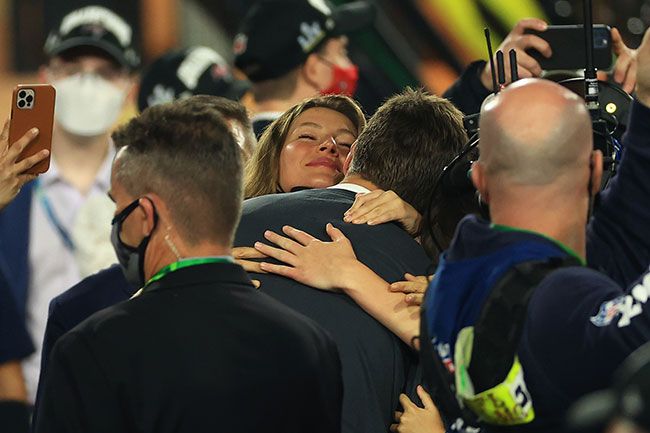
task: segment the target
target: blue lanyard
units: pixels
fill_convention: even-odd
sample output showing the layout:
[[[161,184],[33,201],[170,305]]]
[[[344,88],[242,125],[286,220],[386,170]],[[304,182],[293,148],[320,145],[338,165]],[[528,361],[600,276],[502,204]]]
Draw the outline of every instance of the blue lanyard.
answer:
[[[43,207],[50,222],[57,231],[66,247],[71,251],[75,251],[75,246],[69,233],[63,226],[54,211],[49,199],[41,187],[39,179],[35,180],[35,186],[34,190],[37,197]]]

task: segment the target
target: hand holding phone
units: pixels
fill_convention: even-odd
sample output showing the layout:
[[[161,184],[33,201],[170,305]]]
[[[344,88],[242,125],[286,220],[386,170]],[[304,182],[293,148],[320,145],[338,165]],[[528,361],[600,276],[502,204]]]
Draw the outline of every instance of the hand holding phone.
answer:
[[[7,120],[4,125],[0,138],[0,210],[2,209],[14,199],[24,184],[36,178],[38,174],[31,174],[26,172],[49,157],[50,151],[47,149],[42,149],[35,154],[21,160],[18,160],[19,155],[38,137],[39,133],[38,129],[34,128],[29,130],[17,141],[11,144],[9,141],[9,123]]]
[[[583,70],[586,65],[586,53],[584,31],[583,25],[552,25],[542,32],[534,29],[527,29],[524,33],[544,39],[549,45],[552,52],[552,56],[547,56],[532,47],[527,50],[527,54],[534,58],[544,70]],[[601,24],[595,24],[593,28],[593,56],[594,66],[600,70],[609,70],[612,64],[612,46],[611,27]]]
[[[48,84],[22,84],[15,87],[13,93],[8,145],[11,146],[33,128],[37,128],[39,132],[18,155],[16,161],[21,161],[37,154],[42,150],[51,151],[52,133],[54,119],[55,93],[54,87]],[[43,173],[49,169],[50,158],[48,157],[35,164],[30,165],[24,172],[30,174],[38,174]]]

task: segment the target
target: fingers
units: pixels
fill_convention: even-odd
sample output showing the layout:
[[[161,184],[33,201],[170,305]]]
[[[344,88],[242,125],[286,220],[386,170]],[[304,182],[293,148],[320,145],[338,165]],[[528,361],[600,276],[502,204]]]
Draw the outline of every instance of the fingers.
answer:
[[[530,34],[521,35],[515,47],[521,50],[532,48],[541,53],[544,57],[548,58],[552,56],[552,49],[550,45],[547,41],[536,35]],[[517,52],[518,58],[521,53]]]
[[[350,223],[362,223],[357,221],[371,210],[383,203],[385,199],[383,196],[384,192],[383,190],[375,190],[369,193],[357,195],[355,201],[350,209],[344,213],[344,221]]]
[[[399,397],[399,401],[402,407],[406,411],[410,408],[418,407],[409,399],[407,395],[402,393]]]
[[[2,131],[0,135],[0,140],[2,140],[4,142],[8,141],[9,133],[9,119],[6,119],[3,126]],[[5,146],[5,147],[8,146],[8,142]]]
[[[294,253],[302,247],[298,242],[269,230],[264,233],[265,238],[270,241],[277,245],[284,250],[289,252]]]
[[[630,66],[628,70],[624,81],[622,87],[626,92],[631,94],[634,90],[636,86],[637,69],[637,65],[636,61],[633,61]]]
[[[265,258],[267,257],[256,249],[252,247],[233,247],[232,252],[234,259],[248,259]]]
[[[430,281],[429,277],[423,276],[415,276],[409,273],[405,273],[404,277],[407,281],[416,282],[426,283]]]
[[[14,165],[14,169],[16,173],[22,173],[26,171],[47,158],[50,153],[48,149],[44,149],[31,156],[20,161]]]
[[[282,230],[286,234],[304,246],[317,239],[316,238],[305,232],[294,228],[290,226],[283,226]]]
[[[418,306],[422,305],[424,298],[424,293],[413,293],[405,296],[405,303],[411,306]]]
[[[18,183],[17,185],[18,191],[27,183],[37,178],[39,176],[36,174],[23,174],[18,176]]]
[[[531,29],[541,31],[545,31],[548,26],[546,22],[540,19],[534,18],[527,18],[519,21],[515,26],[511,32],[511,34],[523,34],[526,29]]]
[[[399,292],[407,294],[414,293],[423,293],[426,289],[427,283],[416,282],[406,281],[393,282],[389,287],[389,290],[393,292]]]
[[[343,241],[348,241],[348,238],[344,235],[342,231],[335,227],[330,223],[329,222],[326,226],[326,231],[329,236],[330,236],[331,240],[336,242]]]
[[[394,413],[394,417],[393,418],[398,424],[403,414],[403,412],[399,411],[395,411]]]
[[[256,289],[259,289],[261,285],[261,283],[260,281],[256,279],[252,279],[251,281],[253,285]]]
[[[611,36],[612,50],[615,55],[619,56],[625,52],[629,48],[625,44],[620,33],[616,27],[612,27],[611,32]]]
[[[246,272],[259,273],[265,273],[261,268],[259,262],[250,261],[250,260],[235,259],[236,263],[243,267]]]
[[[520,50],[517,50],[517,56],[518,72],[520,69],[524,69],[523,74],[520,74],[520,78],[525,77],[527,71],[531,76],[536,77],[540,76],[542,72],[542,69],[539,63],[532,57],[524,51]],[[510,66],[506,65],[507,70],[509,73],[509,67]]]
[[[275,259],[282,262],[295,266],[297,263],[297,259],[295,255],[283,249],[269,246],[260,242],[255,242],[255,248],[267,256]],[[261,267],[262,270],[267,270],[263,267]]]
[[[268,273],[274,274],[286,277],[292,279],[297,279],[297,270],[292,267],[283,265],[279,265],[266,262],[262,262],[260,265],[262,270]]]
[[[427,393],[421,385],[417,385],[416,391],[425,408],[428,409],[437,409],[429,394]]]
[[[33,128],[28,131],[17,141],[10,146],[7,155],[10,161],[15,161],[20,154],[33,140],[37,136],[39,132],[37,128]]]

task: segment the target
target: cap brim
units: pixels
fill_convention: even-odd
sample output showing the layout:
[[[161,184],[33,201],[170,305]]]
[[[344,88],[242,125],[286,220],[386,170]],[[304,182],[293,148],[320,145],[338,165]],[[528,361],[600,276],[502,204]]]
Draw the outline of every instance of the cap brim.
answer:
[[[342,35],[364,29],[370,26],[374,22],[376,14],[376,9],[373,4],[363,1],[357,1],[338,6],[332,10],[332,18],[335,22],[335,26],[333,30],[333,34],[338,35]]]
[[[87,46],[97,48],[107,53],[121,65],[129,69],[136,69],[138,65],[134,65],[127,61],[122,50],[107,42],[89,37],[80,36],[68,39],[63,41],[47,53],[48,55],[53,56],[58,55],[68,50],[73,48]]]
[[[617,399],[613,390],[604,390],[589,394],[579,400],[571,406],[567,415],[567,425],[570,432],[575,433],[603,431],[616,413],[617,405]]]

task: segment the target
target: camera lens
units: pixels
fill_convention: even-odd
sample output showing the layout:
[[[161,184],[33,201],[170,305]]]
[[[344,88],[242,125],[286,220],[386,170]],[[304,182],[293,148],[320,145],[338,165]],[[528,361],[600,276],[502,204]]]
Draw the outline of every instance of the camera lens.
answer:
[[[18,94],[19,98],[25,98],[26,94],[26,91],[25,90],[21,90]]]
[[[26,100],[29,104],[30,103],[33,101],[33,97],[32,95],[28,95],[26,98]]]
[[[25,102],[24,100],[19,100],[17,104],[19,108],[24,108],[26,103]]]

